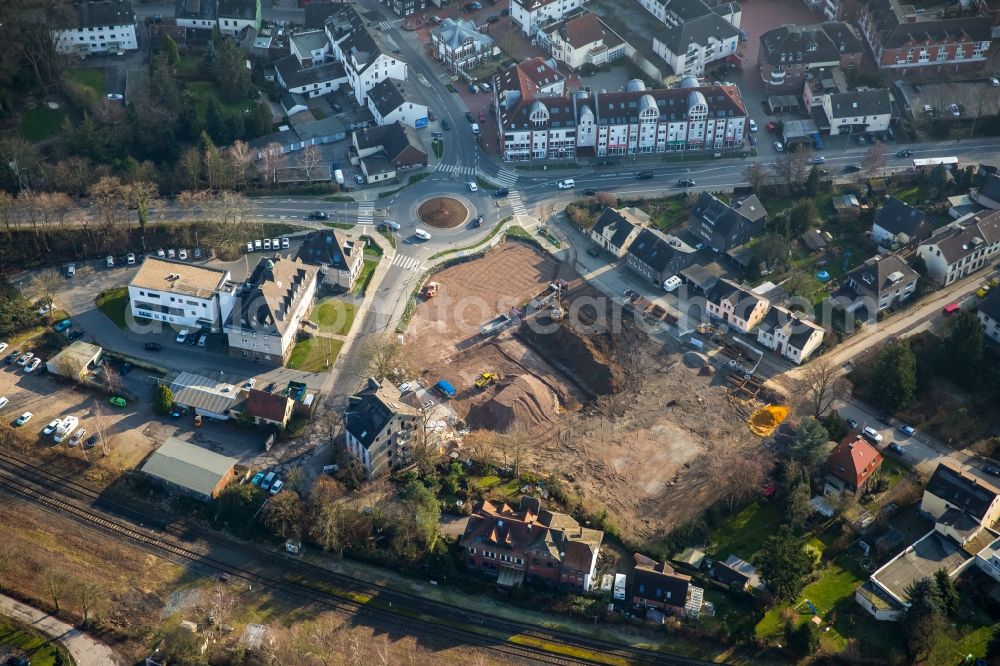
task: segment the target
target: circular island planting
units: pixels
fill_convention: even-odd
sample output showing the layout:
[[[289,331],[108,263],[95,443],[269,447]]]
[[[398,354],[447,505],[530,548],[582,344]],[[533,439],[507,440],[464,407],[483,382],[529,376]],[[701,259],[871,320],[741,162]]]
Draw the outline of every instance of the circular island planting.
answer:
[[[468,214],[468,210],[464,204],[452,197],[434,197],[422,203],[417,210],[417,214],[420,221],[428,226],[441,229],[445,229],[457,227],[466,221]]]

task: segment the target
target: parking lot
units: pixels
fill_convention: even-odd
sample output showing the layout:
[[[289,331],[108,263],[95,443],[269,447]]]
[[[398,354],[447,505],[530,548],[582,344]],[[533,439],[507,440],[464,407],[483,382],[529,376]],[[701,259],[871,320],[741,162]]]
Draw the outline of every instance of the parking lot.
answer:
[[[907,110],[916,121],[928,121],[939,117],[971,120],[978,117],[996,114],[1000,109],[1000,88],[992,85],[988,77],[969,81],[953,82],[904,84],[897,85],[896,91],[901,93]],[[957,105],[958,116],[953,114],[951,105]]]

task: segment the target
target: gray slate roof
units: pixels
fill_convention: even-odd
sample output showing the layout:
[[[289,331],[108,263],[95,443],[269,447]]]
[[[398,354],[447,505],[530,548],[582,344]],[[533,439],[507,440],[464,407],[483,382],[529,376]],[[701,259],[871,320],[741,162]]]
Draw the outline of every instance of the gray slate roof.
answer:
[[[708,222],[714,230],[725,236],[729,236],[732,232],[742,221],[755,222],[766,217],[766,211],[756,195],[750,195],[742,199],[736,200],[732,207],[708,192],[702,192],[691,211],[692,216]]]
[[[711,38],[721,42],[738,36],[739,30],[719,15],[713,12],[693,19],[676,26],[670,27],[658,37],[669,49],[673,53],[679,55],[686,53],[691,44],[702,46],[707,46]]]
[[[762,60],[773,66],[791,63],[804,64],[839,61],[842,54],[863,52],[863,46],[851,26],[844,22],[825,22],[820,24],[800,26],[789,24],[769,31],[760,36]]]
[[[891,254],[883,257],[874,257],[869,259],[861,265],[847,273],[846,277],[854,283],[860,291],[876,296],[885,290],[893,288],[897,284],[905,284],[920,276],[897,255]],[[897,279],[889,279],[897,273],[903,274]]]
[[[975,16],[927,21],[910,22],[904,17],[896,0],[873,0],[868,6],[879,34],[879,40],[884,48],[891,49],[900,48],[907,44],[944,41],[953,42],[961,39],[964,34],[974,41],[991,41],[991,22]]]
[[[981,314],[995,321],[1000,322],[1000,290],[994,290],[991,291],[984,301],[980,304],[979,311]]]
[[[888,89],[870,89],[866,91],[854,91],[831,94],[830,99],[833,118],[839,118],[891,114],[891,100]]]
[[[395,110],[406,102],[400,82],[387,77],[372,87],[368,94],[376,108],[383,117],[387,114]]]
[[[1000,241],[1000,211],[990,211],[974,217],[969,224],[946,231],[930,238],[927,242],[936,244],[940,250],[943,257],[949,264],[953,264],[966,256],[975,252],[985,245],[991,245]]]
[[[73,27],[84,28],[91,27],[133,25],[136,20],[132,0],[91,0],[86,2],[82,2],[72,8],[76,11],[75,19]]]
[[[217,0],[177,0],[175,7],[175,18],[184,18],[216,21],[218,10],[218,5]]]
[[[344,427],[366,448],[370,446],[378,435],[396,414],[415,416],[417,411],[402,401],[398,389],[388,381],[379,382],[370,378],[365,388],[350,398],[349,405],[344,417]]]
[[[452,49],[458,49],[470,40],[478,44],[480,49],[485,49],[493,44],[493,38],[478,31],[475,22],[469,20],[445,18],[438,27],[431,31],[431,35]]]
[[[881,228],[894,235],[904,234],[912,240],[921,241],[929,237],[932,231],[928,216],[922,211],[894,197],[889,196],[882,207],[877,211],[874,221]]]
[[[606,228],[610,227],[614,230],[609,242],[616,247],[621,248],[623,244],[635,227],[629,220],[616,210],[612,208],[605,208],[601,215],[592,229],[593,233],[603,236]]]
[[[672,245],[667,237],[660,232],[650,229],[643,229],[629,247],[627,253],[635,259],[658,273],[676,273],[689,265],[693,259],[694,253],[684,252]]]
[[[290,55],[279,60],[274,63],[276,70],[288,88],[296,88],[302,86],[323,83],[329,81],[347,80],[347,75],[342,64],[338,62],[328,62],[303,68],[294,55]]]
[[[171,437],[154,452],[141,467],[142,472],[177,486],[185,488],[204,496],[210,496],[221,479],[226,476],[238,462],[237,458],[228,457],[184,441]]]
[[[985,516],[991,504],[1000,492],[997,488],[978,478],[965,475],[946,465],[939,464],[926,487],[926,491],[949,503],[953,507],[958,507],[980,520]]]

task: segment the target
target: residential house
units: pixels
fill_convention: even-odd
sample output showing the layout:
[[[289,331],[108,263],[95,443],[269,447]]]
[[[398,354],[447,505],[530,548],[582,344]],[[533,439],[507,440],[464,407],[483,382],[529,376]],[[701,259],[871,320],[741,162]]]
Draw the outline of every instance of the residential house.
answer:
[[[828,131],[831,136],[842,134],[860,134],[886,131],[889,127],[892,116],[891,98],[888,89],[869,89],[867,90],[825,94],[821,96],[820,101],[825,118],[825,122],[819,125],[819,130]]]
[[[631,600],[634,607],[641,608],[653,608],[671,615],[685,615],[695,617],[700,615],[704,593],[703,589],[693,585],[690,576],[678,573],[668,564],[656,561],[635,552],[634,557],[635,563],[631,578]]]
[[[979,526],[992,526],[1000,517],[1000,489],[995,485],[969,472],[963,471],[946,463],[939,463],[925,488],[920,507],[921,512],[936,522],[951,510],[967,513]]]
[[[183,262],[147,256],[128,285],[130,311],[133,317],[151,319],[183,328],[198,329],[204,327],[214,332],[218,332],[234,307],[237,284],[233,282],[229,271],[205,267]]]
[[[249,27],[259,33],[261,25],[261,0],[218,0],[218,28],[223,35],[235,36],[243,30]]]
[[[582,13],[542,28],[537,35],[538,44],[547,51],[557,60],[575,70],[587,64],[598,66],[629,55],[629,45],[594,14],[587,12]]]
[[[1000,290],[993,290],[980,305],[977,314],[978,318],[982,324],[985,335],[996,342],[1000,343]]]
[[[926,213],[890,195],[884,202],[881,207],[876,211],[872,227],[872,238],[879,246],[893,248],[926,241],[931,235],[933,229]]]
[[[815,13],[821,14],[829,21],[839,20],[845,18],[847,4],[845,0],[805,0],[805,4]]]
[[[347,448],[359,463],[368,479],[381,477],[409,464],[411,457],[410,447],[413,443],[420,417],[419,411],[401,400],[399,390],[390,382],[368,378],[365,388],[350,398],[344,416],[344,426]]]
[[[317,282],[317,269],[296,259],[283,258],[276,254],[272,257],[262,257],[237,296],[237,302],[224,326],[230,355],[281,366],[288,360],[296,341],[300,322],[312,308]]]
[[[137,49],[136,20],[134,9],[131,0],[79,0],[73,4],[66,6],[65,12],[47,18],[51,25],[58,26],[52,29],[54,47],[59,54],[84,56],[95,53],[120,53]]]
[[[517,586],[525,577],[582,591],[588,591],[594,586],[597,558],[604,535],[602,531],[583,527],[569,515],[542,509],[538,499],[524,496],[517,509],[503,501],[485,500],[478,504],[469,519],[459,545],[467,551],[467,566],[498,577],[498,586],[507,588]]]
[[[307,264],[319,266],[319,284],[350,291],[354,286],[362,270],[364,262],[363,253],[365,244],[345,235],[342,231],[332,228],[313,232],[304,238],[296,257]]]
[[[490,59],[492,55],[494,41],[492,37],[479,31],[475,23],[470,20],[446,18],[430,33],[433,56],[450,72],[457,73],[474,68]]]
[[[740,34],[739,23],[732,24],[713,10],[703,15],[673,26],[668,27],[665,31],[655,33],[652,44],[653,52],[663,58],[673,69],[675,74],[683,76],[702,76],[708,65],[733,56],[737,52]]]
[[[418,99],[416,92],[408,81],[387,78],[379,82],[368,92],[367,99],[368,107],[378,125],[388,125],[399,122],[409,127],[420,129],[427,126],[428,120],[428,111],[427,106],[411,100]]]
[[[624,92],[577,93],[571,96],[537,97],[510,90],[496,97],[501,153],[505,161],[529,161],[535,159],[571,158],[580,155],[609,156],[709,150],[715,151],[742,146],[747,128],[747,113],[738,87],[723,85],[700,86],[693,77],[687,77],[678,88],[646,90],[641,81],[632,81]]]
[[[316,29],[292,34],[289,38],[289,46],[291,54],[295,57],[304,68],[333,57],[330,43],[324,30]]]
[[[807,78],[823,79],[830,77],[835,67],[849,72],[860,65],[864,50],[861,42],[850,25],[836,20],[813,25],[787,25],[773,29],[761,35],[758,57],[758,69],[767,92],[800,92]]]
[[[623,257],[632,243],[643,229],[648,218],[643,212],[637,209],[623,209],[605,208],[590,232],[592,241],[619,258]]]
[[[534,36],[541,26],[557,21],[578,10],[583,6],[585,0],[510,0],[510,20],[513,26],[519,28],[526,36]]]
[[[555,61],[536,56],[510,66],[494,77],[493,84],[496,98],[502,105],[508,91],[524,98],[531,98],[552,96],[559,97],[564,95],[566,78],[558,69]]]
[[[427,4],[426,0],[379,0],[380,3],[388,7],[397,15],[402,17],[411,15],[418,12],[422,12],[426,8]]]
[[[970,190],[969,197],[976,203],[982,207],[992,210],[996,210],[1000,209],[1000,175],[991,172],[987,172],[982,176],[982,180],[979,186]]]
[[[709,192],[702,192],[691,210],[688,230],[716,252],[726,252],[732,248],[745,244],[752,238],[763,233],[766,220],[767,212],[756,195],[751,195],[734,198],[730,205]]]
[[[853,434],[843,439],[828,455],[826,463],[827,471],[823,495],[833,498],[839,498],[846,492],[856,496],[860,494],[876,476],[883,461],[881,453],[859,435]]]
[[[869,317],[875,317],[877,313],[902,303],[910,298],[915,290],[919,275],[894,253],[883,257],[872,257],[859,266],[847,273],[845,283],[848,290],[857,297],[844,309],[848,312],[853,312],[862,306],[867,307]]]
[[[767,299],[728,280],[721,279],[705,295],[705,309],[710,316],[723,321],[743,333],[748,333],[762,321],[770,306]]]
[[[712,13],[722,17],[734,27],[739,28],[741,19],[741,9],[739,4],[734,2],[725,2],[719,3],[712,7],[702,0],[638,0],[640,5],[668,27],[676,27],[700,18]]]
[[[967,219],[960,219],[941,229],[920,245],[917,252],[926,264],[928,278],[945,287],[989,265],[1000,252],[1000,211],[987,211],[972,216]]]
[[[286,427],[294,409],[295,402],[290,396],[283,392],[270,392],[250,387],[243,411],[252,419],[255,424],[265,424],[274,425],[282,428]]]
[[[938,18],[934,12],[924,12],[894,0],[868,0],[859,3],[857,10],[857,25],[879,68],[894,71],[893,76],[901,77],[910,72],[931,74],[938,72],[980,68],[986,64],[992,39],[991,22],[976,16],[963,16],[956,18]]]
[[[336,13],[327,18],[325,28],[334,54],[344,68],[356,101],[360,105],[364,105],[366,95],[378,83],[387,78],[406,80],[408,72],[407,65],[395,51],[396,49],[385,44],[376,25],[369,24],[355,4],[342,4]]]
[[[175,19],[178,27],[213,30],[217,26],[218,12],[218,0],[176,0],[175,11]]]
[[[756,569],[753,565],[732,553],[725,561],[713,561],[707,567],[707,573],[711,578],[720,582],[734,590],[750,592],[764,588]]]
[[[304,67],[295,55],[289,55],[275,62],[276,82],[284,89],[290,93],[298,94],[312,98],[331,93],[337,90],[348,82],[346,71],[341,63],[333,61],[317,61]]]
[[[803,363],[821,345],[825,335],[825,330],[799,313],[793,313],[779,306],[771,305],[757,327],[757,340],[763,346],[777,352],[797,364]]]
[[[695,259],[695,249],[675,236],[665,234],[657,230],[646,228],[641,230],[628,247],[626,253],[626,264],[631,269],[652,282],[656,286],[662,288],[665,281],[693,263]]]
[[[427,167],[427,153],[423,150],[423,145],[413,128],[396,121],[388,125],[357,130],[352,133],[352,144],[359,157],[362,171],[368,184],[396,178],[399,171]]]

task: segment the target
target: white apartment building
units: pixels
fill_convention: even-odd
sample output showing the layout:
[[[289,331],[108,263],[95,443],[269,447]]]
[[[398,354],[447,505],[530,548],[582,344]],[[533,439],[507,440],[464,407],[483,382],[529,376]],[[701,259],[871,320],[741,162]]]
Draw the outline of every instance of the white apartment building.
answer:
[[[581,8],[586,0],[510,0],[510,18],[512,23],[519,28],[525,35],[532,36],[542,27],[552,22],[559,21],[571,13]]]
[[[758,342],[767,348],[777,352],[797,364],[804,362],[822,343],[825,333],[823,328],[810,321],[779,306],[771,306],[756,329]]]
[[[565,63],[575,70],[587,64],[600,65],[634,54],[634,49],[600,20],[595,14],[584,12],[569,19],[550,24],[537,32],[537,39],[540,46],[545,49],[557,60]]]
[[[700,76],[704,73],[707,65],[724,59],[736,53],[739,41],[739,28],[714,12],[705,15],[666,29],[653,37],[653,51],[671,65],[676,74]]]
[[[986,298],[980,306],[977,315],[986,336],[1000,344],[1000,291],[993,290]]]
[[[427,106],[410,100],[418,98],[408,82],[387,77],[375,85],[368,93],[366,98],[368,107],[378,125],[388,125],[398,121],[403,124],[417,129],[428,126],[428,111]]]
[[[891,100],[888,90],[882,89],[855,91],[822,95],[821,105],[829,124],[829,132],[831,136],[848,133],[861,134],[868,132],[883,132],[888,129],[892,117]]]
[[[408,71],[407,64],[382,43],[380,36],[373,27],[368,24],[353,5],[344,5],[338,12],[327,19],[325,30],[337,59],[344,67],[348,81],[358,104],[364,105],[367,93],[378,83],[387,78],[406,80]]]
[[[631,81],[624,92],[598,93],[577,93],[571,96],[524,98],[519,90],[503,90],[496,96],[501,152],[505,161],[522,161],[571,158],[579,154],[599,156],[632,155],[694,150],[720,150],[742,146],[747,128],[747,113],[738,87],[725,85],[699,86],[695,79],[687,77],[678,88],[646,90],[641,81]]]
[[[299,325],[311,308],[316,289],[318,269],[301,261],[276,256],[269,258],[263,256],[237,297],[224,327],[231,355],[282,366],[290,355],[296,339]]]
[[[923,258],[927,269],[927,277],[941,285],[946,286],[989,265],[1000,252],[1000,211],[988,211],[956,221],[942,229],[918,247],[918,255]]]
[[[259,32],[261,25],[261,0],[218,0],[218,27],[222,35],[235,36],[248,26]]]
[[[133,317],[150,319],[170,324],[178,328],[199,328],[204,326],[215,332],[221,330],[222,323],[229,315],[233,308],[236,286],[228,272],[155,257],[146,257],[128,286],[130,310]]]
[[[95,53],[122,53],[138,48],[135,14],[131,0],[89,0],[70,7],[69,23],[66,27],[52,31],[56,51],[62,54],[86,56]]]

